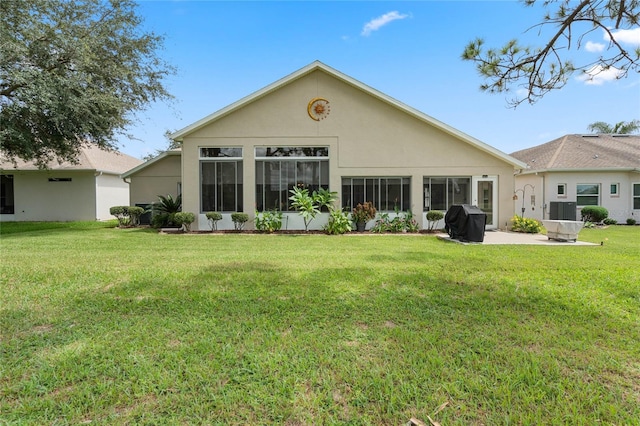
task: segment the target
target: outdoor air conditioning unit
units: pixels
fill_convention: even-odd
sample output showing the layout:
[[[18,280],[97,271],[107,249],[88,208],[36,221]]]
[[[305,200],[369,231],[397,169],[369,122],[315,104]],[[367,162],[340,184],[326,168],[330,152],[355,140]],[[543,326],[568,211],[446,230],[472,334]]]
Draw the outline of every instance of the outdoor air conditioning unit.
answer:
[[[551,201],[550,204],[550,220],[565,220],[576,221],[577,213],[576,206],[576,202],[555,202]]]

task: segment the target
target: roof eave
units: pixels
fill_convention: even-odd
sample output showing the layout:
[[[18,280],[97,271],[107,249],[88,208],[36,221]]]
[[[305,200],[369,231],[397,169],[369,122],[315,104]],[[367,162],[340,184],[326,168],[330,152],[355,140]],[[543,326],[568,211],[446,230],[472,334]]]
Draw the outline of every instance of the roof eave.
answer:
[[[165,151],[156,156],[149,160],[119,175],[123,179],[131,176],[139,171],[148,167],[160,160],[167,157],[172,156],[181,155],[181,150],[174,149],[176,150],[171,150]]]
[[[609,167],[605,168],[556,168],[534,169],[526,169],[519,173],[520,175],[556,172],[618,172],[625,172],[640,173],[640,168],[628,167]]]

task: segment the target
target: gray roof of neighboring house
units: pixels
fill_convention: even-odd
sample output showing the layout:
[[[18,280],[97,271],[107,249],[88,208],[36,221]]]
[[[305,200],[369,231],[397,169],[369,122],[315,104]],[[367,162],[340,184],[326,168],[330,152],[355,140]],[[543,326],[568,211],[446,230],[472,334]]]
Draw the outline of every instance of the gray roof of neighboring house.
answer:
[[[67,161],[60,163],[53,161],[48,164],[48,170],[61,171],[93,171],[102,172],[110,174],[120,174],[142,163],[142,161],[138,159],[116,151],[104,151],[97,146],[92,144],[81,147],[76,164]],[[27,162],[20,160],[16,160],[17,165],[4,159],[0,159],[0,170],[39,170],[38,166],[33,162]]]
[[[589,135],[569,134],[541,145],[511,153],[511,156],[526,163],[528,167],[525,172],[573,170],[612,170],[616,169],[640,171],[640,135],[622,135],[600,134]]]

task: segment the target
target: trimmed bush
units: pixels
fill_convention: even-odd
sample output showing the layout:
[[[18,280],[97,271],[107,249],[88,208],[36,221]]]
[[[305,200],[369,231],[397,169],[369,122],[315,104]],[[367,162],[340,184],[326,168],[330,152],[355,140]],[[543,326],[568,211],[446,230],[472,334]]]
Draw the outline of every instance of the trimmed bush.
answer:
[[[428,229],[429,231],[433,231],[438,222],[444,218],[444,214],[442,211],[432,210],[426,213],[426,218],[428,222]]]
[[[637,222],[636,221],[634,218],[628,218],[626,221],[627,225],[636,225]]]
[[[217,222],[222,219],[222,214],[219,212],[206,212],[205,215],[207,218],[211,227],[212,231],[216,231],[217,229]]]
[[[599,223],[608,217],[608,211],[606,208],[599,206],[584,206],[581,211],[581,215],[582,221],[586,222]]]
[[[244,229],[245,224],[249,219],[248,214],[239,212],[231,213],[231,217],[234,224],[235,230],[239,231]]]
[[[611,218],[607,218],[603,220],[603,223],[606,225],[615,225],[617,224],[617,220]]]
[[[140,217],[144,214],[144,210],[142,207],[132,206],[114,206],[110,208],[110,214],[117,218],[119,227],[135,226],[139,225]]]
[[[179,226],[183,227],[186,232],[190,232],[191,228],[191,224],[195,221],[195,214],[190,212],[178,212],[174,214],[174,222]]]

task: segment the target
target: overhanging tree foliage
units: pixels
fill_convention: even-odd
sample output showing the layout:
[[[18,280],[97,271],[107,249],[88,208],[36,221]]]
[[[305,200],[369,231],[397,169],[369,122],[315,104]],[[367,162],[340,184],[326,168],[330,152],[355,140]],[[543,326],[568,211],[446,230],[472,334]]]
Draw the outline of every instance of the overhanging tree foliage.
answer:
[[[507,42],[502,48],[486,50],[482,39],[476,39],[467,45],[462,55],[463,59],[475,62],[477,70],[487,80],[480,88],[491,93],[498,93],[510,91],[515,87],[525,89],[527,95],[514,98],[508,102],[514,107],[525,101],[533,104],[551,90],[562,88],[574,72],[586,73],[591,76],[615,68],[619,79],[631,72],[640,72],[640,47],[634,47],[632,51],[627,50],[620,39],[620,31],[638,28],[640,16],[640,2],[636,0],[582,0],[577,2],[573,0],[554,1],[524,0],[526,7],[541,3],[547,8],[552,5],[556,5],[555,13],[548,12],[541,22],[529,29],[537,28],[540,32],[549,27],[553,28],[547,43],[541,47],[522,46],[516,39]],[[567,59],[563,59],[571,48],[582,49],[587,35],[598,30],[602,31],[609,41],[604,55],[590,62],[578,65]]]
[[[629,122],[622,121],[612,125],[602,121],[591,123],[588,127],[588,131],[596,133],[605,134],[630,134],[636,131],[640,130],[640,120],[633,120]]]
[[[141,18],[135,13],[135,4],[128,0],[75,0],[71,1],[49,0],[28,1],[12,0],[0,2],[0,149],[4,157],[10,159],[35,160],[41,167],[53,159],[74,161],[82,144],[94,143],[104,149],[115,149],[116,136],[126,134],[126,128],[134,121],[136,112],[144,109],[152,102],[172,99],[163,84],[166,77],[174,72],[173,68],[156,55],[163,45],[163,37],[140,30]]]

